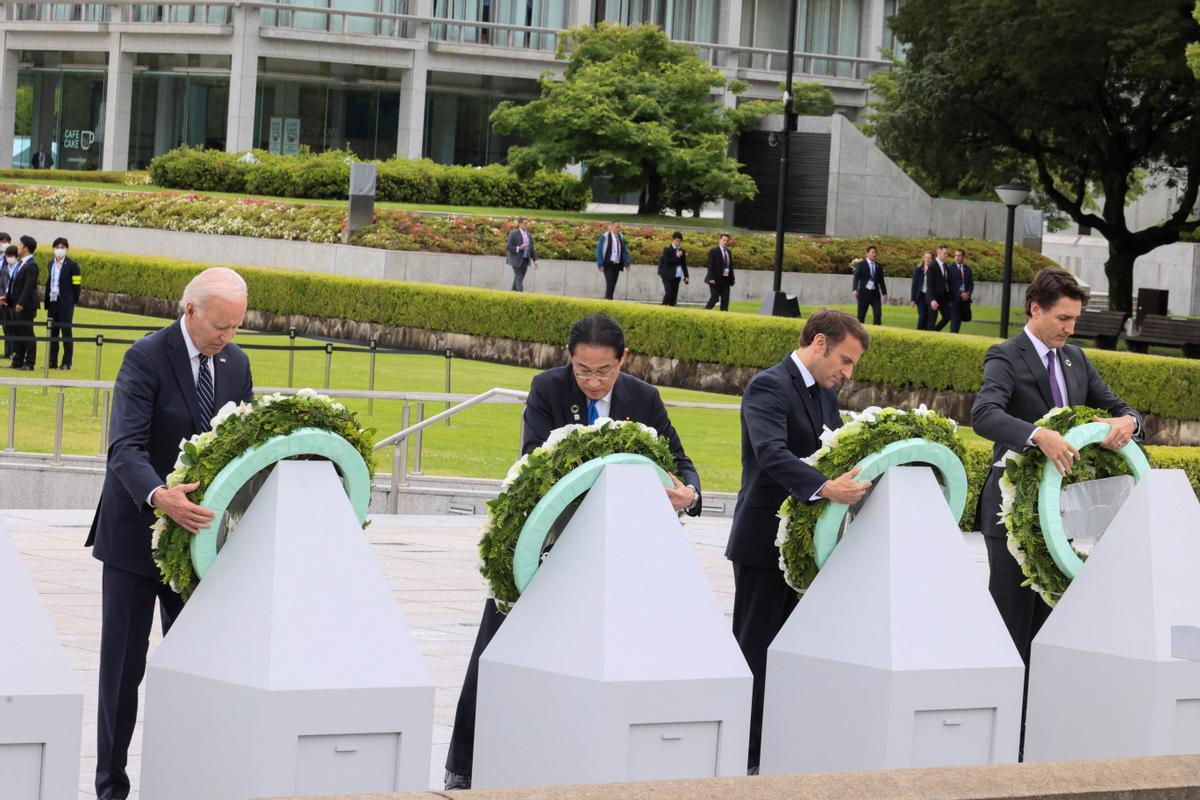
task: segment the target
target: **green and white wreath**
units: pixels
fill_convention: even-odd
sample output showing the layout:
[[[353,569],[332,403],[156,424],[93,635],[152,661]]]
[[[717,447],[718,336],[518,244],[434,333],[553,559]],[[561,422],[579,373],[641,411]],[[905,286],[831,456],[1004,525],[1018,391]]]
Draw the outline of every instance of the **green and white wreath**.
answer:
[[[1137,480],[1149,468],[1144,453],[1135,442],[1129,441],[1119,452],[1097,447],[1083,447],[1083,443],[1096,443],[1107,433],[1108,427],[1092,421],[1094,417],[1108,417],[1108,413],[1100,409],[1078,406],[1053,408],[1035,424],[1065,436],[1079,449],[1080,457],[1072,466],[1072,472],[1060,479],[1041,451],[1035,447],[1020,454],[1010,454],[1006,460],[1004,473],[1000,479],[1001,509],[998,514],[1007,531],[1008,548],[1020,566],[1026,579],[1022,585],[1031,587],[1049,606],[1054,606],[1073,578],[1073,571],[1063,569],[1071,562],[1077,565],[1086,559],[1086,554],[1067,542],[1059,518],[1044,525],[1041,517],[1047,500],[1051,500],[1049,512],[1057,514],[1059,486],[1120,475],[1132,475]],[[1061,541],[1058,555],[1052,550],[1056,539]],[[1092,427],[1094,436],[1085,436]]]
[[[212,430],[180,441],[180,452],[173,470],[166,478],[168,488],[195,482],[200,485],[188,495],[192,502],[205,506],[206,492],[231,464],[253,462],[247,457],[270,448],[284,457],[314,457],[314,453],[301,447],[275,446],[314,432],[333,434],[341,448],[357,462],[356,453],[363,463],[356,465],[360,480],[365,471],[368,500],[374,461],[372,430],[359,426],[356,416],[341,404],[311,389],[301,389],[295,395],[273,394],[260,397],[253,403],[226,403],[212,420]],[[200,577],[193,560],[195,537],[157,509],[156,520],[151,529],[153,557],[163,581],[187,599],[195,589]],[[221,521],[219,515],[209,530],[200,533],[215,536],[215,530]],[[362,495],[361,486],[355,485],[356,494]]]
[[[966,501],[966,475],[963,467],[964,449],[956,434],[956,421],[928,409],[923,404],[913,410],[871,407],[860,413],[851,412],[849,422],[835,431],[825,429],[821,436],[822,447],[804,460],[832,480],[857,466],[864,466],[859,480],[871,480],[889,467],[905,463],[930,463],[947,493],[955,520],[960,517]],[[810,504],[790,496],[781,507],[776,543],[780,552],[780,567],[789,586],[801,594],[810,586],[833,546],[847,511],[846,506],[822,500]],[[818,532],[819,526],[832,536],[823,538]]]
[[[500,494],[488,503],[488,517],[481,532],[479,551],[481,557],[480,572],[488,584],[490,595],[504,614],[520,596],[519,582],[514,573],[514,558],[523,529],[538,505],[559,481],[590,462],[619,454],[630,454],[643,457],[665,472],[675,473],[676,465],[667,440],[654,429],[637,422],[602,418],[590,425],[567,425],[552,431],[545,443],[513,464],[502,484]]]

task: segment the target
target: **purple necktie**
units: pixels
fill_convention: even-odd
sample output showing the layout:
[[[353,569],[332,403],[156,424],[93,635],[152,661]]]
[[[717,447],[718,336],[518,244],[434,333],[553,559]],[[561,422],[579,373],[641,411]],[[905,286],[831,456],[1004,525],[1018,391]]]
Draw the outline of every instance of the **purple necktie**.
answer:
[[[1049,350],[1046,357],[1046,365],[1051,389],[1055,407],[1064,407],[1064,402],[1057,378],[1056,373],[1056,354],[1054,350]]]

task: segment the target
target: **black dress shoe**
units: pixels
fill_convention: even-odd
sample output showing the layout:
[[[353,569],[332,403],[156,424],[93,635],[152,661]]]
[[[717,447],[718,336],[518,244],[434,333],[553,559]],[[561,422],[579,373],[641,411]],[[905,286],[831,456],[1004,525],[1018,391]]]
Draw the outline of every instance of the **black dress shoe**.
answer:
[[[70,370],[72,365],[70,364],[64,364],[57,368],[63,370]]]
[[[18,367],[15,367],[15,369],[23,371],[34,371],[34,366],[30,364],[25,364]]]
[[[446,770],[444,778],[444,786],[445,790],[467,790],[471,789],[471,775],[463,775]]]

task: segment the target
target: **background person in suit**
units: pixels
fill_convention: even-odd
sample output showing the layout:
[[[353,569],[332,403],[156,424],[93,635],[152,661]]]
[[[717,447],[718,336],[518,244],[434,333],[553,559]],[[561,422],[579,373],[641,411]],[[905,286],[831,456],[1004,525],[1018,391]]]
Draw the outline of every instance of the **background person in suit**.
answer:
[[[934,261],[928,272],[929,280],[929,305],[930,311],[928,329],[940,331],[951,321],[951,310],[954,305],[954,289],[955,283],[948,264],[948,249],[946,245],[939,245]]]
[[[69,370],[72,366],[73,346],[71,322],[81,291],[81,273],[78,263],[68,257],[69,242],[65,237],[57,237],[53,243],[53,258],[48,266],[48,272],[44,298],[49,320],[57,325],[51,325],[49,331],[49,368]],[[61,337],[63,354],[60,366],[58,359],[59,342]]]
[[[1021,586],[1026,578],[1007,547],[1007,532],[1000,521],[1002,460],[1007,451],[1022,452],[1036,446],[1063,475],[1069,473],[1079,453],[1064,437],[1051,430],[1033,425],[1052,408],[1083,404],[1107,410],[1113,418],[1096,419],[1113,429],[1101,445],[1115,451],[1141,432],[1142,417],[1111,391],[1079,347],[1066,344],[1087,300],[1087,291],[1066,271],[1045,268],[1038,272],[1026,291],[1026,327],[1012,339],[990,347],[985,357],[983,381],[972,408],[972,425],[978,434],[994,442],[993,462],[980,497],[978,517],[987,549],[990,573],[989,590],[1023,660],[1028,667],[1031,643],[1051,610],[1031,588]]]
[[[933,250],[924,250],[922,257],[922,262],[916,266],[913,273],[910,297],[911,305],[917,309],[917,330],[931,330],[933,314],[929,306],[929,274],[933,261]]]
[[[845,312],[823,308],[810,317],[802,332],[798,348],[778,364],[756,375],[745,388],[741,412],[742,481],[725,555],[732,562],[735,582],[733,630],[754,677],[748,768],[751,774],[757,774],[761,740],[767,649],[797,603],[796,593],[788,586],[779,567],[780,552],[775,543],[779,522],[777,511],[789,495],[809,503],[824,499],[851,505],[861,499],[871,483],[855,481],[858,467],[832,480],[801,460],[819,449],[821,430],[842,425],[837,406],[837,387],[850,378],[855,365],[869,346],[870,338],[862,324]]]
[[[881,325],[881,303],[887,299],[887,292],[883,266],[877,263],[877,246],[871,245],[866,250],[865,257],[855,264],[852,282],[852,293],[858,302],[857,317],[860,323],[864,321],[869,307],[873,312],[873,325]]]
[[[198,484],[165,487],[165,477],[173,468],[181,439],[209,430],[212,416],[226,403],[252,400],[252,378],[245,352],[231,343],[247,307],[245,282],[232,269],[210,268],[197,275],[184,290],[182,319],[139,340],[127,350],[116,380],[111,417],[111,435],[102,494],[86,545],[94,545],[93,556],[103,562],[102,618],[97,735],[96,793],[99,800],[127,797],[130,788],[125,764],[138,707],[138,687],[144,675],[150,629],[157,600],[164,636],[182,607],[180,596],[163,584],[152,558],[150,530],[156,507],[193,534],[212,522],[213,513],[191,502],[187,496]]]
[[[672,243],[665,248],[659,259],[658,272],[664,287],[664,295],[661,305],[676,306],[680,282],[689,283],[689,277],[686,262],[686,253],[682,247],[683,235],[679,232],[675,232],[672,237]]]
[[[539,373],[532,381],[523,416],[524,430],[521,453],[527,454],[543,444],[553,430],[568,424],[590,424],[601,418],[636,421],[655,428],[668,442],[679,471],[672,488],[665,490],[673,508],[697,517],[701,512],[700,480],[693,464],[685,452],[655,387],[621,371],[628,354],[622,329],[617,322],[602,313],[585,317],[573,325],[568,338],[569,364]],[[491,598],[486,603],[458,703],[446,764],[445,789],[470,789],[472,773],[479,658],[505,619]]]
[[[508,234],[506,246],[506,264],[512,268],[514,275],[512,290],[517,291],[523,291],[523,281],[530,265],[536,270],[538,266],[534,241],[528,230],[529,220],[521,217],[517,227]]]
[[[37,247],[37,241],[29,236],[21,236],[18,241],[18,262],[12,273],[6,301],[12,312],[11,316],[10,329],[15,339],[12,352],[12,367],[18,370],[33,371],[36,359],[36,347],[34,322],[39,305],[38,290],[38,266],[34,257]]]
[[[720,311],[727,311],[729,305],[730,289],[735,283],[733,260],[729,249],[730,235],[723,232],[719,238],[719,245],[710,250],[707,257],[707,268],[706,281],[710,286],[710,297],[704,308],[711,309],[720,301]]]
[[[953,302],[951,308],[951,333],[958,333],[963,322],[970,321],[972,317],[972,301],[974,285],[972,269],[965,262],[965,251],[960,248],[954,251],[954,262],[950,265],[954,286]]]
[[[595,250],[595,259],[598,270],[604,274],[606,284],[605,299],[613,299],[618,278],[620,273],[628,269],[630,264],[630,258],[627,246],[621,231],[621,223],[613,220],[607,232],[601,234]]]
[[[10,335],[9,322],[11,318],[11,310],[7,304],[7,296],[11,279],[12,270],[18,261],[17,248],[11,244],[11,237],[6,233],[0,232],[0,248],[4,255],[4,260],[0,262],[0,329],[3,333],[3,360],[11,363],[13,342]]]

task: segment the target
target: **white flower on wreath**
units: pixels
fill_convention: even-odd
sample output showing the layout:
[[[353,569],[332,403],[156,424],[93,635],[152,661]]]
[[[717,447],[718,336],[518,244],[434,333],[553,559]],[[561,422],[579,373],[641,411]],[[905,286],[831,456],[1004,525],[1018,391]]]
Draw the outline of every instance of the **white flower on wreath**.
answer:
[[[880,406],[871,406],[858,413],[850,412],[851,421],[861,422],[867,424],[874,424],[883,410]]]
[[[160,536],[164,533],[167,527],[167,521],[166,517],[158,517],[151,527],[152,537],[152,543],[151,541],[152,550],[157,549]]]
[[[609,417],[599,417],[596,422],[586,427],[590,430],[598,431],[608,425],[614,424],[614,420]]]
[[[837,431],[831,429],[827,426],[824,426],[819,438],[824,450],[832,449],[835,445],[840,431],[845,429],[840,427]]]
[[[516,461],[510,468],[504,480],[501,485],[501,492],[506,491],[519,476],[524,468],[528,463],[530,455],[526,454]]]
[[[1037,423],[1043,425],[1049,422],[1056,417],[1062,414],[1070,411],[1070,407],[1054,407],[1047,412]]]
[[[809,456],[800,460],[811,466],[815,467],[821,458],[833,451],[831,447],[821,447]]]
[[[300,389],[296,392],[296,396],[301,398],[314,399],[318,397],[318,393],[310,388],[306,387]]]
[[[578,424],[569,424],[552,430],[540,449],[550,452],[560,443],[573,433],[585,427]]]
[[[1010,533],[1006,538],[1007,549],[1019,565],[1023,565],[1025,563],[1027,556],[1024,550],[1021,546],[1016,536]]]
[[[925,417],[932,413],[934,413],[923,403],[915,409],[913,409],[911,413],[919,417]]]
[[[637,424],[640,429],[644,432],[653,440],[657,440],[658,436],[657,430],[653,427],[638,422]]]
[[[226,420],[236,414],[241,414],[238,404],[232,401],[229,401],[222,406],[211,420],[211,428],[215,430]]]
[[[789,519],[787,515],[781,512],[780,515],[780,522],[777,529],[777,534],[775,540],[775,546],[780,549],[785,545],[788,539],[788,523]],[[780,567],[786,571],[786,565],[782,555],[780,555]]]

